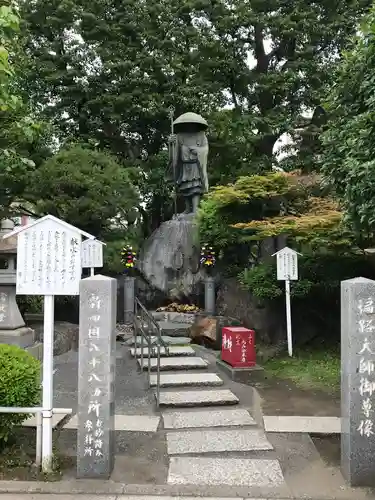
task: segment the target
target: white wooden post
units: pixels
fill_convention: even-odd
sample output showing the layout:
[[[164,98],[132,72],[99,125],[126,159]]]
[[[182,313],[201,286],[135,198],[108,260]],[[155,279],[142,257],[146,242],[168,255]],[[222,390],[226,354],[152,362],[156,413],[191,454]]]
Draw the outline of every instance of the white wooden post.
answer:
[[[42,414],[42,467],[44,471],[52,471],[53,452],[52,447],[52,435],[53,427],[52,423],[53,397],[53,356],[54,334],[54,295],[44,295],[44,323],[43,346],[43,392],[42,405],[43,409]]]
[[[277,257],[277,279],[285,281],[286,316],[287,332],[288,353],[292,358],[293,354],[292,326],[291,315],[291,307],[290,284],[290,280],[298,280],[298,255],[302,255],[290,248],[286,247],[272,255]]]

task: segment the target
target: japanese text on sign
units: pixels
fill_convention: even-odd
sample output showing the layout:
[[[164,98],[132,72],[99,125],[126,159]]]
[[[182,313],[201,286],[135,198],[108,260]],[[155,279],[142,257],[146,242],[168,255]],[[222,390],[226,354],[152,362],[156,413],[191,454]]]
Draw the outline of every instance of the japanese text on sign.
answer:
[[[224,349],[228,349],[231,353],[232,349],[232,339],[230,337],[225,334],[224,333],[222,341]]]
[[[79,233],[50,220],[46,220],[37,225],[19,233],[17,247],[17,272],[16,293],[23,295],[79,295],[79,282],[81,278],[81,237]]]
[[[276,254],[277,260],[277,280],[298,280],[298,257],[297,253],[293,250],[288,248],[280,251]]]
[[[364,335],[361,348],[359,351],[359,364],[358,371],[361,377],[360,380],[359,393],[362,399],[361,404],[361,419],[357,429],[360,435],[368,438],[375,433],[373,429],[374,424],[372,415],[373,411],[373,407],[371,398],[375,390],[375,381],[372,376],[374,374],[375,364],[373,358],[375,354],[372,349],[371,343],[366,335],[372,333],[375,328],[373,320],[369,315],[375,314],[375,305],[372,298],[360,299],[358,303],[358,310],[359,314],[358,325],[359,332]]]
[[[103,267],[103,245],[100,241],[96,240],[86,239],[82,244],[82,268],[98,268]]]
[[[88,337],[89,369],[87,381],[88,383],[88,390],[90,397],[87,409],[87,420],[85,421],[84,452],[84,456],[88,457],[92,457],[97,459],[103,457],[103,438],[104,432],[101,412],[102,408],[102,391],[100,387],[102,380],[99,372],[101,363],[100,354],[100,345],[101,333],[99,323],[101,316],[101,299],[93,293],[89,298],[89,305],[91,313],[88,319],[89,321]]]

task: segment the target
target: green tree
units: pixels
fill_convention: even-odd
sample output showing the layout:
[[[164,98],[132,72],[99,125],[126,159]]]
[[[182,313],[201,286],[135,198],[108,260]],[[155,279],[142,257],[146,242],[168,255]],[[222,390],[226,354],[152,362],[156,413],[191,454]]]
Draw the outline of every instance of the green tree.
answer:
[[[13,7],[2,5],[0,9],[0,209],[1,215],[5,215],[12,211],[11,204],[22,196],[31,173],[36,163],[48,155],[50,139],[48,128],[43,123],[35,121],[32,111],[27,100],[22,99],[22,95],[19,86],[19,76],[24,68],[25,60],[22,54],[22,46],[19,27],[20,21],[17,11]]]
[[[354,39],[352,49],[344,53],[343,59],[339,66],[335,75],[335,84],[332,88],[327,100],[327,109],[330,120],[326,131],[323,137],[324,148],[322,158],[323,170],[336,193],[341,200],[348,219],[358,233],[364,238],[371,238],[375,229],[375,152],[374,129],[375,98],[374,94],[375,82],[375,10],[373,9],[363,23],[361,34]]]
[[[130,181],[128,171],[119,164],[114,157],[104,152],[96,151],[80,146],[74,146],[62,150],[45,162],[35,171],[30,179],[25,197],[33,204],[38,214],[52,214],[90,233],[99,238],[105,239],[106,234],[110,233],[112,227],[127,229],[129,215],[138,204],[138,195]]]
[[[132,159],[160,153],[170,129],[167,108],[173,104],[177,114],[190,109],[211,116],[212,174],[214,182],[233,180],[238,175],[270,169],[274,156],[275,143],[283,133],[295,134],[297,129],[308,125],[302,115],[305,110],[313,110],[320,104],[323,87],[329,80],[338,55],[354,31],[358,19],[371,3],[367,0],[310,3],[302,0],[260,2],[256,0],[159,0],[150,2],[106,0],[38,0],[22,3],[29,39],[28,53],[33,57],[35,79],[28,77],[28,90],[41,102],[64,136],[71,134],[84,139],[95,138],[100,147],[109,147],[114,153]],[[225,105],[231,106],[231,110],[217,112]]]

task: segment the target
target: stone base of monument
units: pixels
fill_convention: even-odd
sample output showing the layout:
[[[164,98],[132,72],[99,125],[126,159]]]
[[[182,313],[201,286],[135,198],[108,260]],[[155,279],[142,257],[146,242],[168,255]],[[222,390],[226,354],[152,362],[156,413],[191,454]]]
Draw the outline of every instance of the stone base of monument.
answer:
[[[187,297],[198,295],[205,276],[200,267],[200,250],[197,221],[194,214],[180,214],[171,220],[162,223],[145,242],[140,252],[137,267],[148,286],[162,293],[170,299],[180,301]]]
[[[26,351],[35,358],[42,362],[43,358],[43,345],[41,342],[37,342],[30,346],[25,348]]]
[[[16,345],[22,348],[26,348],[32,346],[35,340],[35,332],[31,328],[25,327],[21,327],[13,330],[8,330],[0,329],[0,343],[3,343],[11,345]]]
[[[253,380],[256,381],[263,377],[264,373],[264,368],[258,365],[251,367],[242,367],[234,368],[224,361],[220,359],[217,359],[216,363],[219,369],[226,373],[233,381],[237,382]]]

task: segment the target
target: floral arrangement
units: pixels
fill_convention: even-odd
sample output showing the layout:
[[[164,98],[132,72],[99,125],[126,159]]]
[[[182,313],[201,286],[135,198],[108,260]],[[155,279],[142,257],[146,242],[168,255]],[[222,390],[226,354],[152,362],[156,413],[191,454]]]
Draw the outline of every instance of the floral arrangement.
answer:
[[[125,246],[121,251],[121,261],[127,270],[133,269],[135,267],[136,257],[137,253],[133,250],[132,246],[128,245],[130,246]]]
[[[201,250],[201,257],[200,262],[203,267],[208,268],[213,268],[216,262],[215,252],[214,251],[212,247],[207,245],[204,245]]]
[[[164,307],[160,307],[155,311],[158,312],[168,312],[189,313],[194,313],[199,312],[201,311],[199,307],[195,305],[183,304],[179,304],[175,302]]]

